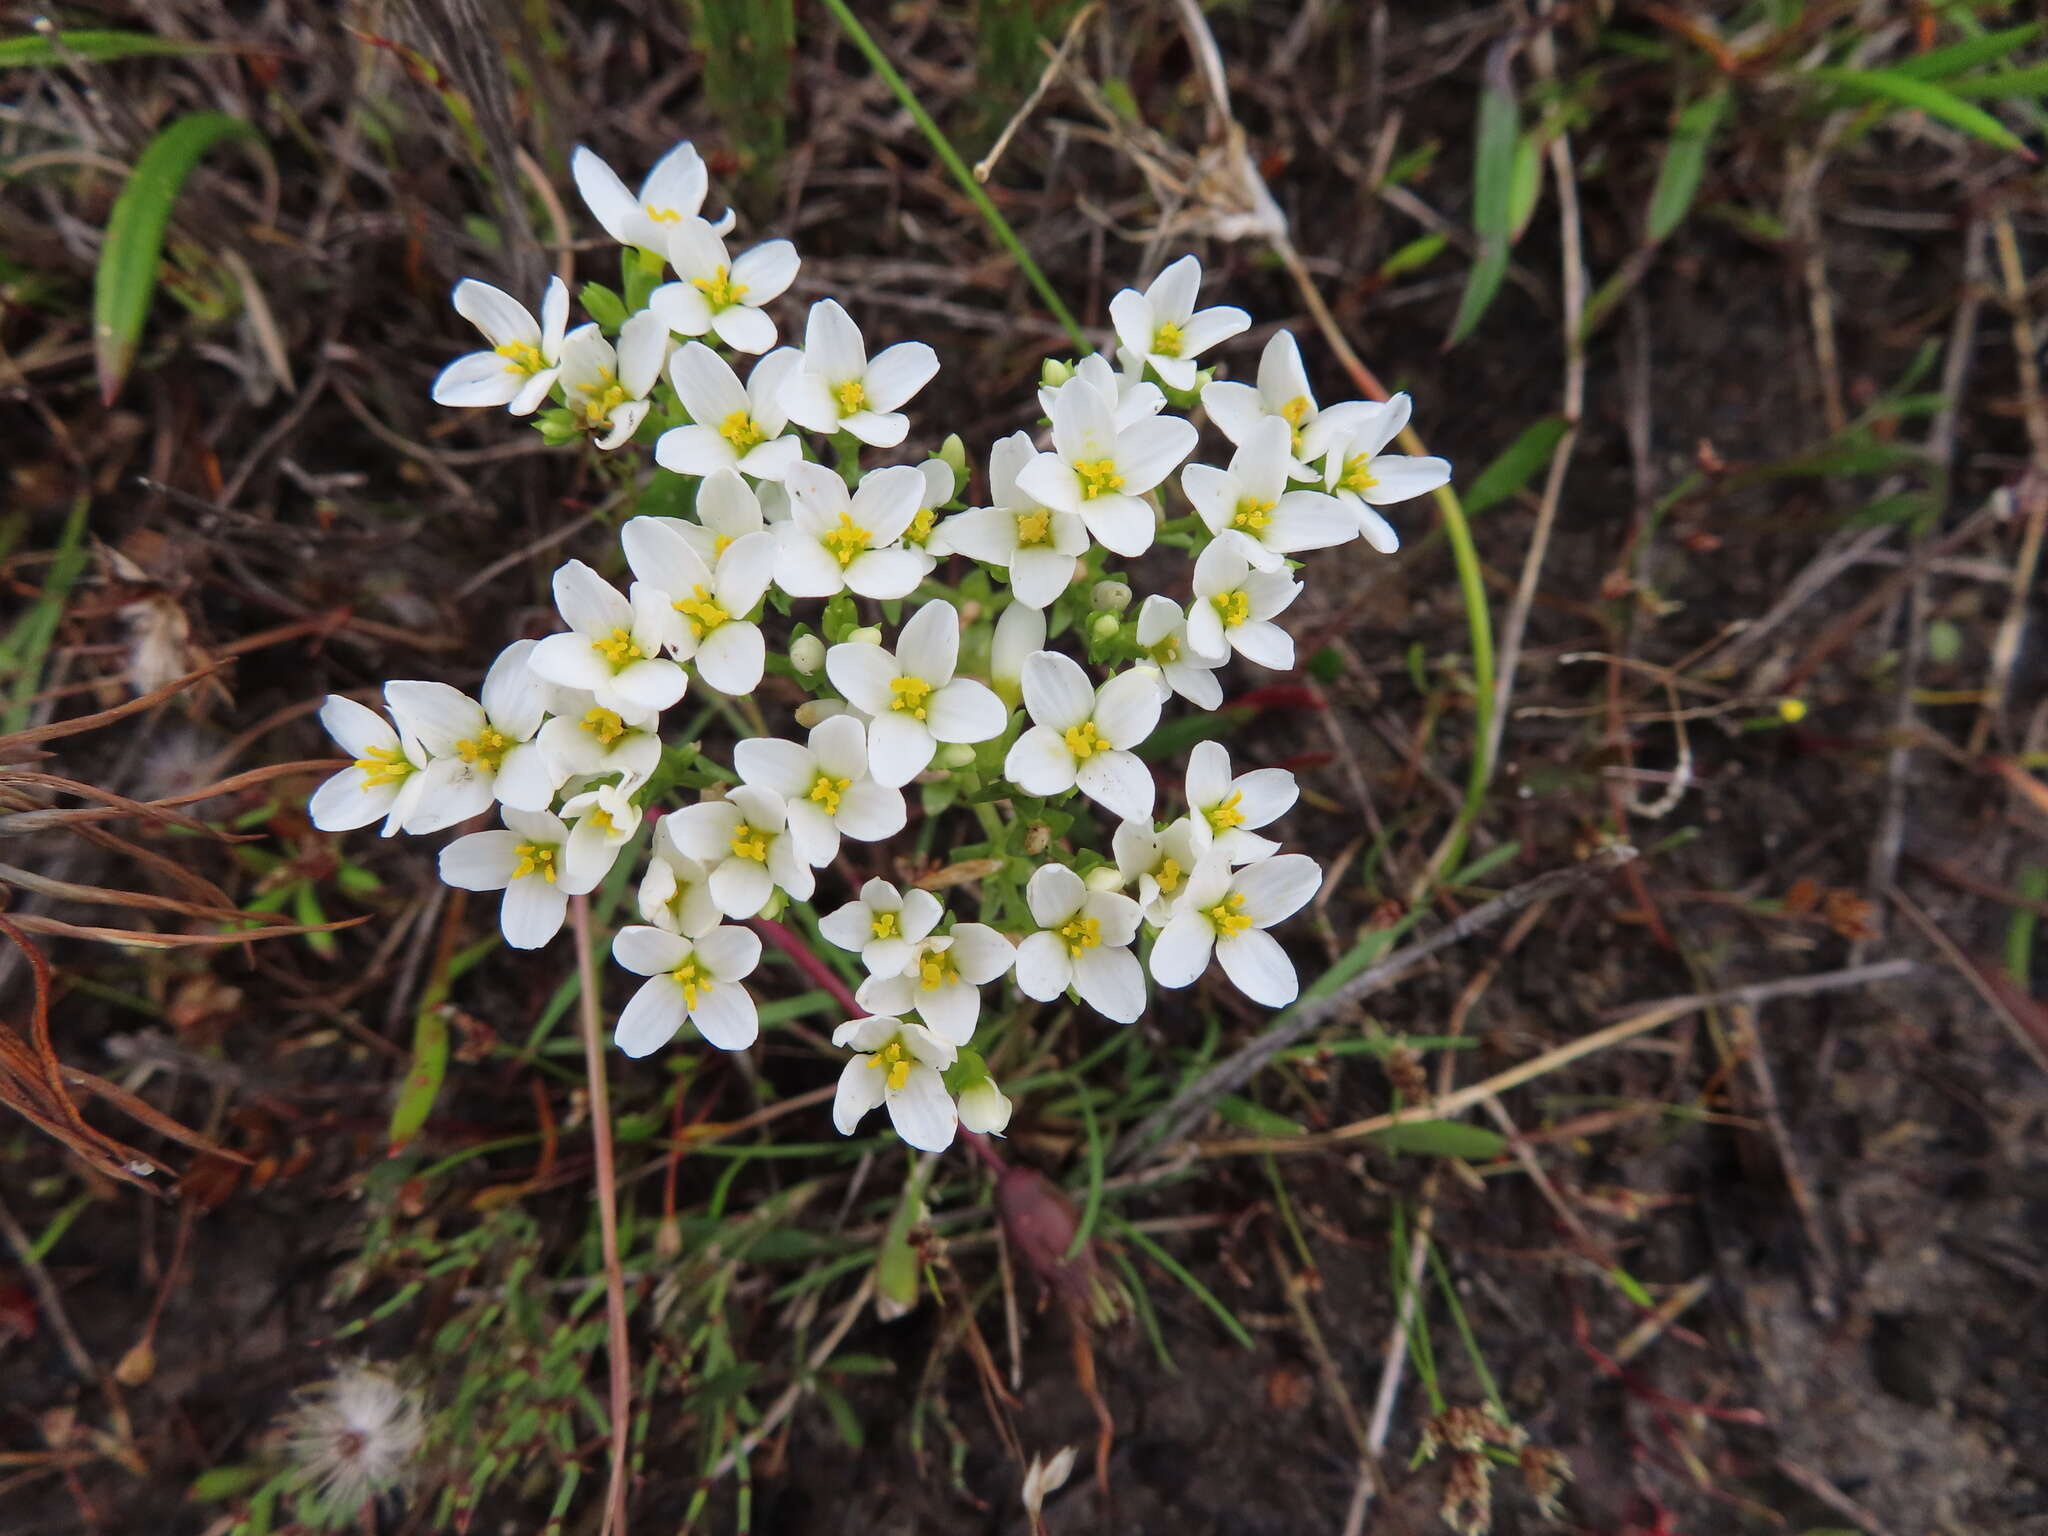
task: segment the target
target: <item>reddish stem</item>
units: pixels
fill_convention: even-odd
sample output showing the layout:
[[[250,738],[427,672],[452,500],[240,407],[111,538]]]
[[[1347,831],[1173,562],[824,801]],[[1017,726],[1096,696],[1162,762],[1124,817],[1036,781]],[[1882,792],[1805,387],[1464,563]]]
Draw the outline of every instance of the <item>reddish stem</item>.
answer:
[[[851,1018],[864,1017],[866,1013],[841,977],[809,948],[798,935],[782,923],[757,917],[749,923],[762,937],[784,953],[815,983],[831,994]]]

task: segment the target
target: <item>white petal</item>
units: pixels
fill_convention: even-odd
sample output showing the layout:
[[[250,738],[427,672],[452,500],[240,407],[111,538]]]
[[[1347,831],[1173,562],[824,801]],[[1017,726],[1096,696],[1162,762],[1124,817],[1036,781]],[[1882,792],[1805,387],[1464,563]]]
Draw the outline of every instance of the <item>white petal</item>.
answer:
[[[957,665],[959,641],[959,613],[952,603],[942,599],[925,603],[903,626],[897,639],[896,654],[904,674],[923,680],[937,689],[950,681]]]
[[[360,828],[385,817],[392,810],[399,793],[399,786],[392,784],[368,785],[362,772],[352,765],[325,780],[309,799],[308,812],[313,825],[323,831],[337,832]]]
[[[1027,935],[1019,946],[1015,970],[1016,985],[1025,996],[1041,1002],[1051,1002],[1063,993],[1072,980],[1072,967],[1066,944],[1054,933],[1043,931]]]
[[[736,352],[756,355],[765,353],[775,346],[778,335],[773,320],[759,309],[744,305],[734,305],[715,312],[711,319],[711,330]]]
[[[692,952],[692,944],[682,937],[648,925],[628,925],[620,930],[613,942],[612,955],[617,962],[630,971],[643,976],[654,976],[677,968]]]
[[[856,782],[842,793],[839,812],[836,819],[840,830],[847,836],[860,841],[880,841],[901,832],[907,820],[907,807],[901,791],[870,781]]]
[[[970,744],[988,740],[1000,734],[1008,723],[1008,712],[998,697],[986,686],[971,679],[957,678],[934,692],[927,701],[928,714],[926,723],[932,735],[940,742]]]
[[[1214,932],[1206,918],[1191,910],[1177,915],[1168,923],[1155,942],[1149,959],[1153,979],[1164,987],[1177,989],[1191,984],[1208,966],[1214,943]]]
[[[1102,736],[1116,749],[1130,750],[1148,739],[1158,724],[1163,702],[1151,667],[1138,666],[1119,674],[1103,685],[1098,694],[1093,717]]]
[[[834,1126],[843,1135],[852,1135],[863,1117],[884,1102],[885,1076],[868,1056],[856,1056],[845,1064],[836,1088],[832,1113]]]
[[[712,898],[726,915],[738,919],[751,918],[760,912],[773,892],[773,882],[768,871],[762,864],[749,860],[728,857],[711,874],[709,887]]]
[[[940,1153],[950,1146],[956,1131],[957,1111],[940,1075],[929,1067],[913,1066],[902,1090],[886,1095],[891,1122],[904,1142],[921,1150]]]
[[[1151,815],[1155,796],[1155,787],[1150,772],[1141,761],[1130,752],[1113,750],[1097,752],[1078,766],[1076,781],[1081,791],[1116,816],[1142,821]]]
[[[880,646],[856,642],[846,642],[830,647],[826,659],[827,676],[835,687],[858,708],[869,715],[878,717],[891,712],[892,694],[890,684],[904,674],[893,654]]]
[[[1268,927],[1291,916],[1310,900],[1321,887],[1323,871],[1313,858],[1302,854],[1287,854],[1255,864],[1237,873],[1232,887],[1245,898],[1243,910],[1258,928]]]
[[[508,405],[520,396],[528,381],[509,360],[493,352],[477,352],[458,357],[443,369],[432,386],[431,397],[437,404],[448,407],[471,408]]]
[[[1058,732],[1073,728],[1090,719],[1096,707],[1095,691],[1080,664],[1060,653],[1042,650],[1025,659],[1021,689],[1033,723]]]
[[[1060,732],[1046,726],[1034,726],[1024,732],[1008,751],[1003,775],[1028,794],[1047,797],[1063,793],[1075,787],[1077,765]]]
[[[1078,874],[1063,865],[1046,864],[1033,874],[1026,887],[1026,900],[1033,918],[1041,928],[1057,928],[1079,912],[1087,896],[1087,888]]]
[[[572,153],[571,170],[579,191],[592,214],[613,239],[623,245],[633,244],[638,222],[644,219],[641,205],[612,169],[592,151],[579,144]]]
[[[1118,434],[1115,455],[1118,474],[1123,478],[1122,493],[1138,497],[1153,489],[1185,460],[1196,444],[1199,435],[1193,424],[1176,417],[1158,416],[1135,423]]]
[[[514,880],[506,889],[500,912],[501,929],[508,944],[514,948],[531,949],[542,947],[558,933],[566,916],[568,895],[559,885],[529,877]]]
[[[957,923],[951,934],[952,944],[949,952],[963,980],[974,986],[986,985],[1009,971],[1015,960],[1015,946],[994,929],[978,922]]]
[[[474,833],[458,838],[443,848],[439,858],[439,873],[443,883],[463,890],[482,891],[502,889],[512,881],[519,859],[516,849],[525,840],[517,831],[494,830]]]
[[[1105,547],[1127,558],[1134,558],[1145,553],[1151,546],[1157,530],[1157,518],[1152,504],[1134,495],[1110,494],[1081,502],[1079,511],[1090,535]]]
[[[1273,1008],[1285,1007],[1293,1002],[1298,994],[1298,979],[1292,964],[1279,944],[1270,934],[1256,928],[1220,940],[1216,946],[1216,956],[1226,974],[1235,985],[1254,1001]]]
[[[1073,960],[1074,988],[1091,1007],[1114,1022],[1128,1024],[1136,1021],[1145,1012],[1146,990],[1143,968],[1129,949],[1105,944],[1084,951]]]
[[[879,412],[895,412],[922,389],[937,373],[940,361],[933,348],[923,342],[907,341],[887,347],[867,365],[865,387],[869,409]]]
[[[845,579],[847,587],[863,596],[879,600],[891,600],[908,596],[935,564],[931,557],[912,548],[870,549],[858,556],[846,570]]]
[[[350,758],[367,758],[373,751],[390,751],[400,747],[399,737],[389,722],[377,712],[358,702],[340,695],[329,694],[320,711],[321,724]]]
[[[936,750],[936,741],[927,725],[900,711],[886,710],[877,714],[869,730],[869,749],[874,780],[885,787],[898,788],[911,782],[930,762]]]
[[[652,975],[634,994],[620,1014],[615,1031],[614,1043],[625,1055],[635,1058],[645,1057],[667,1043],[681,1026],[685,1018],[684,995],[678,983],[666,974]]]
[[[765,643],[760,629],[752,623],[734,621],[722,625],[702,640],[694,659],[699,674],[708,686],[731,697],[752,694],[759,686],[765,669]]]
[[[799,267],[798,253],[793,243],[786,239],[773,239],[742,253],[733,263],[731,275],[735,282],[746,286],[748,304],[765,304],[785,292],[793,281]]]
[[[454,309],[484,334],[494,347],[517,343],[538,346],[542,339],[541,327],[528,310],[510,295],[491,285],[474,279],[462,279],[454,288],[452,298]]]
[[[746,1049],[755,1043],[759,1032],[757,1008],[749,992],[736,982],[719,982],[707,991],[700,991],[698,1004],[690,1013],[691,1021],[705,1040],[717,1048],[730,1051]]]

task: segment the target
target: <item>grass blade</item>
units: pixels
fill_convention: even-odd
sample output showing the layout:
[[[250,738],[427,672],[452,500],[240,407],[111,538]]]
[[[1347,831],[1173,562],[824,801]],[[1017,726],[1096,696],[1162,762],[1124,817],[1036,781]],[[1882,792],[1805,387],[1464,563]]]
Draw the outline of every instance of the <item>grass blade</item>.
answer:
[[[1680,112],[1658,173],[1647,218],[1647,239],[1652,243],[1662,242],[1679,226],[1691,208],[1701,181],[1712,139],[1724,115],[1730,94],[1724,85],[1691,103]]]
[[[1945,88],[1954,96],[1978,99],[2013,97],[2031,98],[2048,94],[2048,64],[2026,66],[2001,72],[1948,81]]]
[[[263,143],[256,130],[243,120],[224,113],[202,112],[181,118],[157,134],[140,156],[113,208],[95,276],[94,337],[96,361],[103,400],[110,405],[119,392],[134,355],[155,289],[163,240],[173,203],[192,169],[212,147],[228,137]]]
[[[1472,269],[1447,345],[1453,346],[1467,337],[1493,302],[1505,275],[1513,228],[1517,160],[1520,141],[1518,108],[1505,47],[1497,44],[1488,61],[1479,104],[1474,175],[1474,227],[1480,239],[1480,255]]]
[[[1892,70],[1856,70],[1834,67],[1816,67],[1805,72],[1808,78],[1840,88],[1844,93],[1920,111],[1991,144],[2034,161],[2036,157],[2015,134],[1987,112],[1969,104],[1948,88]],[[2042,71],[2044,82],[2048,82],[2048,71]]]
[[[1894,73],[1921,80],[1939,80],[1966,70],[1998,62],[2039,36],[2046,24],[2038,22],[1992,32],[1916,56],[1890,66]]]
[[[1548,462],[1557,442],[1564,434],[1568,424],[1562,416],[1550,416],[1538,420],[1526,429],[1472,481],[1464,497],[1466,516],[1472,517],[1516,495]]]
[[[0,69],[26,67],[57,67],[77,58],[95,62],[142,57],[178,57],[222,51],[214,45],[128,31],[90,30],[66,30],[47,35],[39,32],[0,40]]]

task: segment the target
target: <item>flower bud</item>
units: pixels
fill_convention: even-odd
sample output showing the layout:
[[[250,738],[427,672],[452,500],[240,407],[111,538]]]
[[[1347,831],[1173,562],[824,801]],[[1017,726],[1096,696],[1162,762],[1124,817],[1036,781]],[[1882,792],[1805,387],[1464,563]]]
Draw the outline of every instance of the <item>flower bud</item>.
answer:
[[[960,1094],[958,1102],[959,1122],[966,1130],[1000,1136],[1011,1119],[1012,1105],[991,1077],[984,1077]]]
[[[809,700],[795,710],[795,723],[807,730],[813,728],[826,719],[851,712],[849,706],[842,701],[834,699]]]
[[[1091,622],[1090,631],[1092,638],[1099,642],[1106,642],[1114,638],[1122,628],[1122,621],[1115,613],[1098,613]]]
[[[845,637],[845,643],[875,645],[881,645],[882,633],[880,627],[871,625],[850,630]]]
[[[1052,389],[1064,384],[1075,372],[1072,364],[1063,360],[1048,358],[1041,365],[1041,387]]]
[[[1091,607],[1102,613],[1122,613],[1132,602],[1132,590],[1124,581],[1111,579],[1098,582],[1091,592]]]
[[[1118,868],[1112,864],[1105,864],[1091,871],[1084,879],[1084,884],[1091,890],[1098,892],[1114,893],[1122,890],[1125,882]]]
[[[1023,845],[1025,854],[1035,857],[1045,852],[1051,841],[1051,829],[1043,823],[1035,823],[1027,828]]]
[[[958,433],[949,434],[940,446],[937,456],[951,468],[957,481],[967,479],[968,467],[964,443]]]
[[[956,743],[944,746],[938,751],[937,760],[940,766],[950,769],[958,769],[970,766],[976,761],[976,751],[974,746]]]
[[[995,690],[1006,704],[1014,708],[1021,698],[1021,673],[1026,658],[1045,647],[1047,628],[1044,612],[1013,601],[998,617],[991,646],[990,677]]]
[[[817,635],[807,634],[792,640],[789,652],[789,658],[792,665],[799,674],[807,677],[815,675],[824,665],[825,649],[823,641]]]
[[[771,921],[779,919],[785,908],[787,901],[786,893],[779,887],[772,890],[768,899],[756,916],[762,920]]]

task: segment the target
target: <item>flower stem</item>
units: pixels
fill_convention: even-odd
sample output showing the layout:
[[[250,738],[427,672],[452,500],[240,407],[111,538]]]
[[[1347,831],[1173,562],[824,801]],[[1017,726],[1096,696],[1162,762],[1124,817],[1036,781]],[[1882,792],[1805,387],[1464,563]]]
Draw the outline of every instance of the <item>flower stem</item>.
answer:
[[[854,994],[841,977],[806,945],[800,936],[778,921],[755,917],[749,924],[765,940],[784,953],[816,985],[830,994],[846,1012],[848,1019],[862,1017],[868,1012],[858,1004]]]
[[[936,122],[932,119],[893,64],[843,0],[823,0],[855,47],[863,53],[912,117],[998,239],[1008,249],[1053,316],[1057,319],[1081,355],[1092,353],[1094,348],[1035,260]]]

